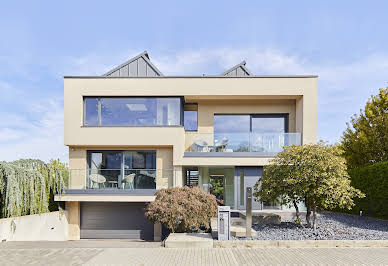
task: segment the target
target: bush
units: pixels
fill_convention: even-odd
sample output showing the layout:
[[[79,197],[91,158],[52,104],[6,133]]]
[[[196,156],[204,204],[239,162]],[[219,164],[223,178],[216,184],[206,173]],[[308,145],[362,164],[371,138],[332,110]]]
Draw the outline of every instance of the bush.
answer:
[[[359,189],[365,193],[366,197],[362,199],[355,199],[355,205],[353,209],[347,213],[359,214],[360,211],[363,211],[363,215],[370,216],[378,218],[388,219],[388,161],[377,163],[370,166],[359,168],[355,168],[348,171],[351,177],[351,185]]]
[[[217,215],[217,205],[215,196],[205,192],[197,187],[192,188],[187,187],[177,188],[162,189],[157,192],[155,201],[147,205],[146,216],[151,222],[156,223],[158,222],[162,224],[173,232],[189,232],[198,230],[200,226],[205,226],[208,230],[210,219]]]

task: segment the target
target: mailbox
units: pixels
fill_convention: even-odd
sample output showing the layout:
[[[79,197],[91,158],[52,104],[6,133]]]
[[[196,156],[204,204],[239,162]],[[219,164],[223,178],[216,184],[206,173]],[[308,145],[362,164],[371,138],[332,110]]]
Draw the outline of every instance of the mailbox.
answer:
[[[217,225],[218,229],[218,240],[230,240],[230,206],[218,206],[218,221]]]

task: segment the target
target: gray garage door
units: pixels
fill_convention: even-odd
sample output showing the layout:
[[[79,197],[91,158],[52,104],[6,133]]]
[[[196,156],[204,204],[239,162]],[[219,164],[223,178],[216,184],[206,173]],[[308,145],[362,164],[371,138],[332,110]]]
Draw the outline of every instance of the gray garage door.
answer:
[[[145,203],[119,203],[97,202],[81,202],[81,228],[80,237],[84,239],[86,238],[125,239],[134,239],[153,240],[153,224],[151,223],[145,218],[144,213]]]

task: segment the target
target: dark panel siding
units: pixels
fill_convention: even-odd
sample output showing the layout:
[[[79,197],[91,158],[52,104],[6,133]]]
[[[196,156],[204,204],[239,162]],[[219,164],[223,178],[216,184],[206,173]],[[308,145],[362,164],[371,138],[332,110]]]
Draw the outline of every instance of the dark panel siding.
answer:
[[[108,238],[112,239],[116,238],[125,239],[136,239],[153,240],[153,224],[146,219],[144,213],[145,203],[124,203],[94,202],[81,202],[81,238]]]

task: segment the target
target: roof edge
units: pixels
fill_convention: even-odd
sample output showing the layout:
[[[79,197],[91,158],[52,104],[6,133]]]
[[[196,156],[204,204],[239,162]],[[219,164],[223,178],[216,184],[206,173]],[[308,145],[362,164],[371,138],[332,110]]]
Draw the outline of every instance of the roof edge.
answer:
[[[195,76],[167,76],[145,77],[121,77],[99,76],[73,76],[69,75],[71,76],[64,76],[65,79],[76,78],[88,78],[93,79],[91,78],[104,79],[116,79],[114,78],[124,79],[128,78],[129,79],[135,79],[137,78],[142,79],[147,78],[151,79],[156,78],[243,78],[247,79],[252,78],[317,78],[320,76],[316,75],[262,75],[240,76],[223,76],[219,75],[207,76],[199,76],[201,75]]]

